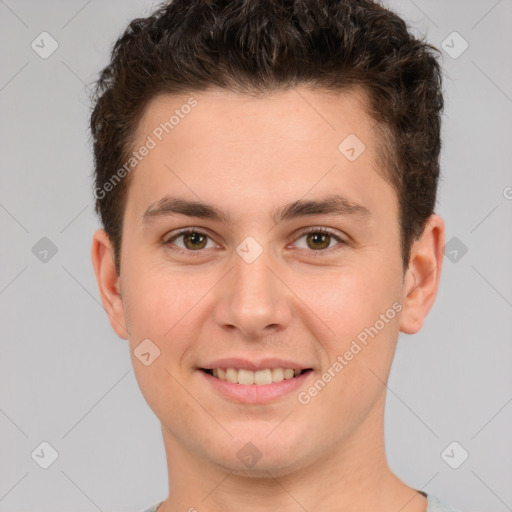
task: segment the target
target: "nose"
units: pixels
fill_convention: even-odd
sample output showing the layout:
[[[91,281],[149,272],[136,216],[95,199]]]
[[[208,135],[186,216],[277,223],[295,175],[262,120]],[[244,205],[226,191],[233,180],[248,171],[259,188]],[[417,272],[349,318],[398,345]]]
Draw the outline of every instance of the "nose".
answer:
[[[255,261],[249,262],[245,260],[237,254],[234,255],[233,262],[234,268],[219,285],[217,305],[215,311],[215,320],[221,328],[233,331],[238,331],[238,337],[257,339],[280,332],[288,326],[291,318],[290,303],[291,293],[284,283],[282,278],[267,251],[263,251]]]

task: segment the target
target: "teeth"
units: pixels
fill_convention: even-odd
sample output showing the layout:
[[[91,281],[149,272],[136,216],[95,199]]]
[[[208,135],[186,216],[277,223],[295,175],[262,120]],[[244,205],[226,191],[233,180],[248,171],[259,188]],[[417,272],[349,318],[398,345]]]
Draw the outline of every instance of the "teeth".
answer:
[[[294,370],[292,369],[285,369],[284,372],[284,379],[288,380],[294,377]]]
[[[243,385],[249,385],[253,384],[260,385],[267,385],[273,383],[277,383],[282,381],[291,379],[295,376],[300,375],[302,370],[298,369],[282,368],[276,368],[254,371],[245,369],[225,368],[212,369],[213,375],[221,380],[224,380],[233,383],[237,383]]]
[[[275,368],[271,370],[271,377],[273,382],[281,382],[283,379],[284,381],[284,370],[281,368]]]
[[[238,371],[238,383],[240,384],[247,385],[254,384],[254,380],[255,372],[249,370],[241,369],[239,370]]]
[[[272,382],[272,374],[270,369],[265,369],[267,370],[261,370],[254,372],[254,383],[258,385],[264,385],[271,384]]]
[[[238,383],[238,370],[237,370],[233,368],[227,368],[225,378],[226,376],[226,381],[233,383]]]

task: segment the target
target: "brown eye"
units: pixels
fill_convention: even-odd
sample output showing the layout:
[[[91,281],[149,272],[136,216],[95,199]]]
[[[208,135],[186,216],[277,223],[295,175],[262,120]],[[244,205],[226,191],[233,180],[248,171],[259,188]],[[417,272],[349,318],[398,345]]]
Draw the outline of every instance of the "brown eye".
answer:
[[[299,248],[309,250],[320,252],[330,253],[330,249],[336,250],[339,246],[343,246],[347,244],[341,237],[324,228],[311,228],[301,234],[298,238],[296,243]],[[306,243],[298,243],[298,241],[304,239]],[[338,244],[330,244],[334,241],[338,242]]]
[[[183,235],[184,244],[188,249],[193,250],[202,249],[206,246],[207,236],[200,233],[195,232],[191,232]]]
[[[215,245],[207,234],[197,230],[190,230],[184,230],[169,239],[165,243],[165,245],[179,252],[202,252],[203,249],[207,249],[212,247],[212,245],[207,247],[208,242]],[[182,239],[181,243],[177,242]]]
[[[317,232],[312,233],[307,233],[306,238],[307,242],[310,248],[315,249],[325,249],[329,247],[330,243],[331,235],[323,233]]]

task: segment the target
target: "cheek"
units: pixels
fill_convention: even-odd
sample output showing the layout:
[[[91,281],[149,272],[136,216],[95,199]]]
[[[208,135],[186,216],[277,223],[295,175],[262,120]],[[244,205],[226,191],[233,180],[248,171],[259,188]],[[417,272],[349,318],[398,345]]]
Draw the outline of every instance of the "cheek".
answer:
[[[156,379],[161,384],[162,379],[167,381],[172,378],[166,370],[177,377],[188,367],[190,355],[196,350],[195,341],[201,338],[200,331],[211,315],[211,311],[208,307],[208,290],[212,290],[219,278],[217,274],[205,272],[200,274],[192,268],[190,272],[170,270],[167,265],[159,263],[155,264],[134,260],[125,266],[124,286],[125,296],[123,303],[129,336],[133,363],[136,372],[140,369],[144,375],[144,382],[154,388],[153,383],[147,382],[145,369],[135,357],[134,352],[143,340],[150,339],[158,348],[160,352],[154,366],[161,369],[150,378]]]
[[[148,404],[158,417],[164,417],[167,410],[177,407],[185,411],[187,398],[176,379],[181,380],[180,365],[187,351],[190,340],[194,338],[193,329],[197,329],[198,322],[193,318],[199,309],[194,309],[204,291],[193,285],[187,277],[174,272],[170,273],[154,267],[139,264],[134,260],[132,264],[127,264],[124,269],[123,304],[127,326],[130,334],[129,338],[131,357],[135,375],[141,391]],[[143,352],[141,348],[150,353],[150,364],[146,365],[139,357]]]
[[[364,268],[337,270],[329,276],[317,281],[317,286],[313,286],[313,282],[303,284],[304,303],[317,314],[321,321],[314,320],[317,328],[310,326],[320,341],[328,359],[336,384],[329,386],[332,392],[347,396],[337,403],[355,405],[351,400],[360,400],[364,395],[375,396],[382,388],[382,384],[372,372],[384,380],[389,371],[393,357],[399,330],[398,323],[401,305],[398,301],[400,290],[400,274],[388,267],[388,271],[384,271],[376,265],[364,265]],[[336,361],[340,364],[333,368]]]
[[[342,417],[348,430],[361,422],[385,390],[382,381],[386,382],[392,362],[398,334],[399,303],[397,282],[390,273],[386,275],[376,271],[352,272],[348,270],[321,281],[322,287],[303,286],[304,301],[318,316],[322,321],[316,321],[316,338],[320,341],[328,359],[328,367],[311,388],[304,390],[312,400],[307,410],[312,416],[326,414],[335,421]]]
[[[341,268],[315,275],[296,275],[294,288],[306,307],[310,308],[325,327],[325,331],[328,336],[338,340],[342,344],[379,320],[381,314],[388,310],[400,296],[399,276],[392,269],[382,270],[378,265],[361,263],[360,265]]]
[[[134,260],[131,265],[126,265],[123,286],[125,293],[123,303],[130,333],[133,336],[154,337],[157,341],[165,339],[181,326],[180,322],[186,316],[194,313],[194,306],[198,301],[204,288],[198,288],[197,284],[183,273],[166,271],[158,265],[152,265]]]

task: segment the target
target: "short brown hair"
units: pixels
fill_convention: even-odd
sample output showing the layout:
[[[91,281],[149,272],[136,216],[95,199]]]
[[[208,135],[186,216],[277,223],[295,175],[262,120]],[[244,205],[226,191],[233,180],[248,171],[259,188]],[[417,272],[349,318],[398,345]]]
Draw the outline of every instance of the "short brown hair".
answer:
[[[420,236],[435,207],[439,170],[441,115],[443,107],[440,66],[436,58],[437,49],[410,34],[405,23],[399,16],[370,0],[174,0],[160,5],[150,17],[134,19],[112,48],[111,61],[101,72],[91,96],[94,106],[90,122],[94,153],[96,191],[102,190],[133,150],[134,136],[145,107],[156,95],[188,93],[214,87],[246,94],[261,94],[302,85],[336,91],[359,87],[365,91],[368,100],[367,108],[380,135],[379,154],[385,166],[385,175],[394,187],[398,198],[402,256],[405,270],[408,264],[412,242]],[[108,194],[96,195],[96,210],[114,247],[117,273],[121,267],[120,257],[124,211],[131,174],[127,174]]]

